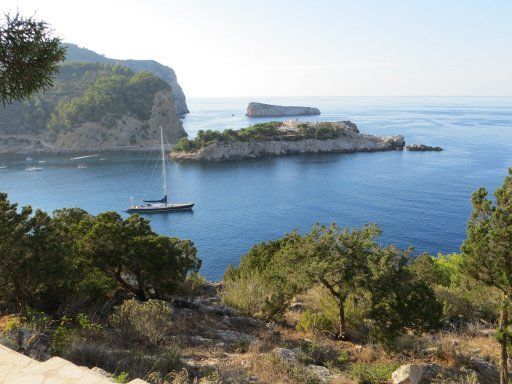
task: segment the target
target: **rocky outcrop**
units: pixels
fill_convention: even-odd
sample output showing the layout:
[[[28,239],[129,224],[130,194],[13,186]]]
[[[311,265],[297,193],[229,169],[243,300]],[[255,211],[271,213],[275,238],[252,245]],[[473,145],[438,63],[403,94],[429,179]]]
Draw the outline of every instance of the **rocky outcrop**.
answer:
[[[250,102],[247,108],[246,116],[251,117],[268,117],[291,116],[299,116],[316,115],[320,115],[320,111],[318,108],[297,106],[283,106],[273,105],[255,102]]]
[[[413,144],[405,146],[407,147],[405,148],[410,151],[443,151],[443,148],[439,147],[435,147],[422,144]]]
[[[178,115],[189,113],[184,92],[178,82],[177,77],[173,69],[157,62],[153,60],[119,60],[106,57],[88,49],[80,47],[74,44],[68,43],[64,43],[67,49],[66,58],[66,62],[96,62],[112,64],[120,64],[129,68],[136,72],[147,71],[155,74],[167,82],[172,88],[172,94]]]
[[[155,94],[151,115],[148,120],[141,120],[133,116],[126,115],[118,116],[106,116],[101,122],[86,122],[70,131],[61,133],[57,136],[49,132],[38,135],[0,135],[0,153],[30,153],[34,151],[45,152],[65,152],[99,150],[138,150],[150,148],[160,136],[159,129],[163,127],[165,136],[170,143],[175,143],[181,138],[187,136],[181,121],[176,115],[172,97],[169,92],[159,92]]]
[[[90,384],[100,384],[115,383],[119,381],[101,369],[95,367],[91,369],[79,366],[59,357],[54,357],[42,362],[38,361],[9,349],[0,344],[0,383],[11,384],[26,383],[51,384],[49,383]],[[129,384],[142,384],[147,382],[140,379],[136,379],[129,382]]]
[[[187,136],[182,124],[181,120],[176,117],[177,113],[176,109],[176,105],[173,101],[172,95],[168,92],[156,92],[149,124],[150,132],[159,132],[160,126],[163,127],[166,138],[169,142],[174,143],[183,137]],[[152,140],[158,136],[150,136]]]
[[[336,153],[369,152],[399,150],[403,150],[405,143],[403,136],[388,136],[384,137],[358,133],[348,130],[341,137],[334,139],[315,139],[289,140],[282,138],[276,140],[254,141],[215,142],[194,152],[179,152],[175,151],[171,152],[171,157],[177,160],[206,161],[219,161],[254,158],[271,155],[275,156],[304,153]]]

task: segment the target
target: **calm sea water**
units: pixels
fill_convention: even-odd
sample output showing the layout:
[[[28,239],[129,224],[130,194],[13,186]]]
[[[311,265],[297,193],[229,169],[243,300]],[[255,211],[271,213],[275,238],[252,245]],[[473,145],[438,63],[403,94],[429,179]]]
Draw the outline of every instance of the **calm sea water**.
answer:
[[[279,237],[291,230],[307,231],[314,223],[337,223],[343,226],[357,226],[372,222],[379,224],[383,230],[382,243],[395,243],[401,247],[414,246],[417,252],[446,253],[458,250],[465,235],[466,222],[470,211],[470,193],[482,185],[493,190],[501,183],[512,161],[512,98],[269,98],[258,100],[271,103],[318,106],[323,116],[301,120],[353,120],[363,132],[385,135],[403,134],[407,142],[444,146],[445,152],[403,152],[301,155],[209,164],[178,164],[172,168],[170,196],[177,201],[192,200],[197,204],[193,212],[150,216],[153,228],[159,233],[194,240],[203,261],[202,274],[211,279],[219,279],[227,265],[237,263],[242,255],[255,243]],[[78,169],[68,156],[33,156],[35,160],[46,160],[43,171],[38,173],[25,172],[24,156],[0,157],[0,163],[5,162],[9,168],[0,170],[0,190],[8,193],[11,200],[49,211],[62,207],[80,207],[95,213],[107,210],[121,211],[128,206],[130,196],[161,197],[160,171],[146,154],[110,153],[99,157],[82,161],[90,166],[86,169]],[[266,119],[248,119],[244,115],[248,99],[241,98],[189,99],[190,114],[184,120],[185,129],[192,137],[200,129],[237,129]]]

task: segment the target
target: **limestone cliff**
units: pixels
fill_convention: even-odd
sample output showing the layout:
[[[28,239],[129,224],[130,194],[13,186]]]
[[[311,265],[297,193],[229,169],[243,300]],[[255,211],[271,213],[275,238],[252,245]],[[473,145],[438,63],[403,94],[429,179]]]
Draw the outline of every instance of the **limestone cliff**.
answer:
[[[273,105],[255,102],[250,102],[247,108],[246,116],[251,117],[268,117],[291,116],[316,115],[320,115],[320,111],[318,108],[297,106],[283,106]]]

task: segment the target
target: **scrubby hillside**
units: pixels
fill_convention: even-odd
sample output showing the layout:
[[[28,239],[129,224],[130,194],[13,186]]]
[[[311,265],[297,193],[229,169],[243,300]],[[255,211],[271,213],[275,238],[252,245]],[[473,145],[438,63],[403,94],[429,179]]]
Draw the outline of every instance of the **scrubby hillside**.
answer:
[[[180,121],[176,116],[176,111],[172,99],[170,86],[162,79],[149,72],[135,72],[125,66],[97,63],[70,63],[62,66],[55,79],[54,86],[45,93],[41,93],[21,103],[16,103],[0,109],[0,152],[29,150],[34,144],[39,148],[57,149],[102,148],[116,148],[122,146],[145,146],[154,141],[158,127],[162,125],[169,140],[173,142],[186,135]]]
[[[123,65],[131,69],[136,72],[140,72],[145,71],[150,72],[165,80],[172,87],[172,95],[176,108],[177,114],[182,115],[189,112],[186,102],[186,98],[182,89],[177,80],[177,76],[172,68],[161,64],[153,60],[119,60],[106,57],[86,48],[82,48],[74,44],[68,43],[64,43],[67,49],[66,58],[66,62],[92,62]]]

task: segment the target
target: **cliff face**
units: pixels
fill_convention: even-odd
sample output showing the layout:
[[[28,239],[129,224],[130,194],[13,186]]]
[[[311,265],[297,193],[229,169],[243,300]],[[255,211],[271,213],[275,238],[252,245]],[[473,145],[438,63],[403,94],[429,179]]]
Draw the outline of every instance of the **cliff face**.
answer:
[[[268,117],[291,116],[316,115],[320,115],[320,111],[318,108],[297,106],[283,106],[273,105],[255,102],[250,102],[247,108],[246,116],[251,117]]]
[[[176,118],[175,110],[170,92],[159,92],[155,95],[150,120],[145,120],[129,115],[121,115],[110,128],[99,123],[87,122],[82,124],[73,130],[59,136],[56,141],[52,141],[49,134],[45,135],[41,142],[43,151],[91,150],[138,149],[153,147],[160,137],[160,126],[162,126],[166,138],[171,142],[175,142],[181,138],[187,136],[180,119]]]
[[[323,140],[319,139],[289,140],[282,140],[221,142],[215,142],[194,152],[172,152],[171,156],[177,160],[206,161],[222,161],[226,160],[254,158],[269,155],[282,155],[302,153],[328,153],[335,152],[340,153],[347,152],[368,152],[398,150],[403,150],[405,143],[404,136],[386,136],[386,137],[363,134],[351,131],[347,131],[343,137]]]
[[[30,153],[36,150],[43,152],[65,152],[95,150],[138,150],[153,147],[158,140],[160,133],[160,126],[162,126],[166,137],[170,142],[176,142],[182,137],[187,136],[180,119],[176,117],[172,97],[169,92],[159,92],[155,94],[150,118],[145,120],[132,115],[108,116],[102,122],[84,122],[71,130],[63,132],[56,136],[51,132],[46,131],[37,135],[0,135],[0,153]],[[104,123],[110,116],[114,120],[109,124]]]
[[[157,62],[153,60],[119,60],[106,57],[88,49],[79,47],[76,44],[67,43],[63,44],[67,47],[66,62],[95,62],[113,64],[119,64],[129,68],[136,72],[148,71],[160,77],[168,83],[172,89],[172,96],[176,107],[176,111],[178,115],[189,113],[184,92],[178,82],[177,77],[173,69]]]

